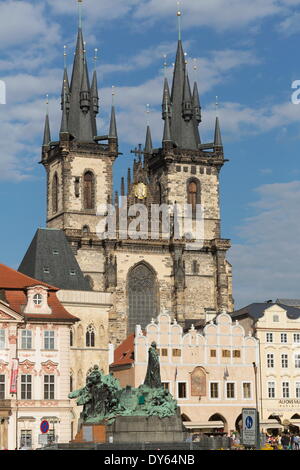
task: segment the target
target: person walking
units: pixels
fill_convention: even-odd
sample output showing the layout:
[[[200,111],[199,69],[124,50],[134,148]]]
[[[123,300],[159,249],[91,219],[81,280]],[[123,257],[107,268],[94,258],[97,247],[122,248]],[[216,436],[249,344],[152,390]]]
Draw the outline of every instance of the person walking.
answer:
[[[299,450],[300,438],[298,434],[298,432],[294,437],[294,450]]]
[[[284,433],[281,438],[281,443],[283,447],[283,450],[288,450],[289,448],[290,442],[290,438],[288,434]]]

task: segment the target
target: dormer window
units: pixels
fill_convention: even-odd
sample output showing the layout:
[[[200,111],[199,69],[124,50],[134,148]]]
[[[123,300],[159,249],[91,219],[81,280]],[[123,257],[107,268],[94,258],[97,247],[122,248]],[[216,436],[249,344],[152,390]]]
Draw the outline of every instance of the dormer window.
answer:
[[[35,294],[33,297],[33,301],[35,305],[41,305],[42,303],[43,296],[40,294]]]
[[[44,267],[43,270],[45,274],[49,274],[50,272],[49,267]]]
[[[53,312],[48,304],[48,291],[47,287],[38,285],[33,287],[29,287],[27,290],[27,304],[24,309],[24,314],[45,314],[49,315]]]

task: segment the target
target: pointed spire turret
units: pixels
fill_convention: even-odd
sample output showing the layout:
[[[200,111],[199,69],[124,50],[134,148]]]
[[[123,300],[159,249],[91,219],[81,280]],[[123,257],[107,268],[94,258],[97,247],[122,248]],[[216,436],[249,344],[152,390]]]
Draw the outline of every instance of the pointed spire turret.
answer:
[[[197,122],[193,119],[193,114],[192,95],[187,71],[186,62],[181,39],[178,43],[176,59],[174,70],[171,99],[172,112],[170,122],[170,132],[175,145],[181,149],[198,149],[198,145],[200,140],[198,133]]]
[[[74,137],[76,139],[81,142],[94,142],[94,138],[96,134],[96,117],[91,108],[91,92],[87,64],[85,58],[85,49],[81,25],[80,25],[78,29],[77,41],[70,88],[70,104],[68,116],[68,130]]]
[[[92,84],[91,89],[91,95],[93,111],[96,116],[99,112],[99,96],[98,91],[97,76],[96,69],[93,74]]]
[[[183,109],[182,111],[184,120],[186,121],[190,121],[192,117],[193,113],[192,106],[192,100],[190,84],[187,72],[186,70],[185,77],[184,89],[183,100]]]
[[[162,106],[162,117],[164,120],[168,117],[169,119],[171,116],[171,100],[169,86],[167,78],[165,78],[164,83],[163,99]]]
[[[48,109],[46,115],[45,119],[44,134],[43,143],[43,147],[48,147],[51,141],[50,125],[49,120],[49,118]]]
[[[67,69],[68,68],[64,67],[63,81],[62,85],[61,100],[61,110],[63,110],[63,108],[64,98],[66,101],[66,107],[68,112],[70,108],[70,88],[68,76]]]
[[[195,81],[194,85],[192,102],[193,104],[193,111],[194,117],[197,123],[199,124],[202,120],[201,111],[201,107],[198,89],[197,84]]]
[[[88,74],[87,65],[84,56],[84,63],[82,80],[81,84],[80,97],[80,107],[84,114],[86,114],[90,110],[91,100],[90,86]],[[85,53],[84,51],[84,55],[85,57]]]
[[[117,130],[116,120],[115,109],[114,105],[112,105],[111,114],[110,124],[109,135],[108,134],[109,139],[113,139],[117,140],[118,139]]]
[[[222,149],[223,147],[222,139],[221,134],[220,125],[218,116],[216,117],[215,130],[214,143],[214,147],[217,149]]]
[[[164,128],[163,141],[163,145],[172,143],[171,132],[170,126],[170,122],[169,119],[166,119],[165,121]]]
[[[60,131],[60,137],[61,135],[62,134],[67,134],[68,132],[68,117],[67,112],[66,101],[64,98],[63,104],[63,108],[61,124]]]
[[[147,154],[152,154],[153,147],[152,143],[152,139],[151,132],[149,124],[147,127],[146,138],[144,152]]]

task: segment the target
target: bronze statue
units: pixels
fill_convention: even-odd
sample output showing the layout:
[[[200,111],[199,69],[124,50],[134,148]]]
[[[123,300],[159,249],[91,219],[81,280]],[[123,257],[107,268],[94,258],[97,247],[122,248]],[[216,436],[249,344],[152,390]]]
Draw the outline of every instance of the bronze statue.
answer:
[[[160,373],[160,369],[159,356],[157,349],[157,346],[155,342],[152,342],[148,352],[148,364],[147,371],[145,379],[144,384],[145,385],[151,388],[161,388],[162,386]]]

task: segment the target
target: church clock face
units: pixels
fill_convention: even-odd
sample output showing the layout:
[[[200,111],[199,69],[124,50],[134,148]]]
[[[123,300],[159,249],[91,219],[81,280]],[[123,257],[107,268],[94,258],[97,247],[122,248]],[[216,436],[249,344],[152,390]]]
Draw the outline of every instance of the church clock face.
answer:
[[[139,183],[134,185],[134,194],[137,199],[142,200],[146,198],[147,196],[147,186],[143,183]]]

